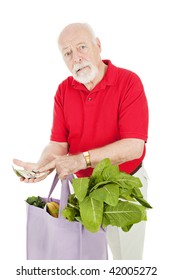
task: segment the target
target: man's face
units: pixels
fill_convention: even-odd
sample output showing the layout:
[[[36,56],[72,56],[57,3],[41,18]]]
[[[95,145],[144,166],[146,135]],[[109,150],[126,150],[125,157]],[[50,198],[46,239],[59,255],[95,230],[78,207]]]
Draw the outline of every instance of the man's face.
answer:
[[[93,40],[93,38],[89,32],[89,31],[83,28],[74,28],[74,27],[70,30],[68,30],[61,35],[59,44],[61,52],[62,52],[63,58],[68,68],[76,80],[84,84],[86,84],[94,80],[98,73],[98,69],[100,61],[100,43],[98,39]]]

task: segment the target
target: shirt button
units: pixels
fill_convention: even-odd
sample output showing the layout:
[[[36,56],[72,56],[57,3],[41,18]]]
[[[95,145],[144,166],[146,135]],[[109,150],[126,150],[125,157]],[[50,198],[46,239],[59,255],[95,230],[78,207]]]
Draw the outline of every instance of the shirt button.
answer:
[[[92,101],[92,98],[90,97],[89,96],[88,101]]]

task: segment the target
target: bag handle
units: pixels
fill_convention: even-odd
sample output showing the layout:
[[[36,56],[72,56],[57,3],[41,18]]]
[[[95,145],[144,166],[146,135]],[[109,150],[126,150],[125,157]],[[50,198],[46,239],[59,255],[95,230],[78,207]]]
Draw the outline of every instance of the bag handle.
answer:
[[[72,182],[72,180],[74,177],[74,175],[72,174],[70,175],[69,175],[66,177],[67,178],[61,181],[62,182],[61,189],[60,203],[59,212],[59,218],[62,218],[61,213],[64,208],[65,207],[67,206],[68,198],[70,194],[70,191],[69,182]]]
[[[56,173],[54,178],[49,192],[48,199],[49,200],[57,184],[59,180],[57,173]]]
[[[62,180],[61,181],[61,193],[60,197],[59,214],[59,218],[62,218],[61,213],[64,208],[67,204],[68,198],[70,194],[69,182],[72,182],[72,180],[74,177],[74,175],[73,174],[66,176],[66,179]],[[59,180],[57,173],[56,174],[53,181],[49,192],[48,199],[49,200]]]

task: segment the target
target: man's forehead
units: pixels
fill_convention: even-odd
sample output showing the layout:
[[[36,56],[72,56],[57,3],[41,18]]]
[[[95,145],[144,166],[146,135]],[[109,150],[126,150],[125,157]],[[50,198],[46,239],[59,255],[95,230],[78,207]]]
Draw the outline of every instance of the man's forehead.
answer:
[[[82,28],[80,29],[66,30],[66,31],[62,33],[59,39],[59,44],[62,49],[67,48],[72,45],[76,46],[77,45],[83,43],[87,43],[90,39],[91,41],[91,35],[86,29]]]

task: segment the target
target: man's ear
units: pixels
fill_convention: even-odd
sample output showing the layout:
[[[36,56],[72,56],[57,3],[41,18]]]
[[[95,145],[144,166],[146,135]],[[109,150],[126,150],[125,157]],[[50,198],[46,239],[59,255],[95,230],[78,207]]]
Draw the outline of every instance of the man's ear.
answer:
[[[102,48],[101,47],[101,43],[98,37],[96,39],[96,44],[100,50],[101,53]]]

